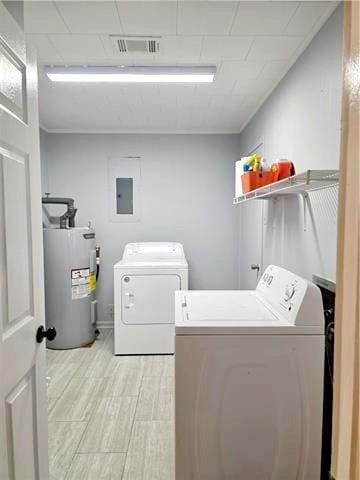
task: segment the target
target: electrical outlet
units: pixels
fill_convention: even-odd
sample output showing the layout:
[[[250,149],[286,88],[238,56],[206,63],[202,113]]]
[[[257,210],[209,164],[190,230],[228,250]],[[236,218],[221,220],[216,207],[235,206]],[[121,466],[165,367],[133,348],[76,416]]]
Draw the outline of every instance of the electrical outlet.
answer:
[[[112,304],[108,304],[108,313],[111,318],[115,317],[114,316],[114,305]]]

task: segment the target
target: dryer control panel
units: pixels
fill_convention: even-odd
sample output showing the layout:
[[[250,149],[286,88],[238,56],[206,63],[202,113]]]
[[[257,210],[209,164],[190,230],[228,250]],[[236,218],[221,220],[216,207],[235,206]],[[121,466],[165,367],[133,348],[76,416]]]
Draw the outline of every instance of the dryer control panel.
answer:
[[[280,267],[271,264],[266,270],[259,281],[256,289],[267,302],[288,321],[295,325],[319,325],[323,324],[323,312],[321,294],[319,289],[316,285],[297,275]]]
[[[167,261],[172,262],[179,261],[186,262],[183,246],[179,243],[171,242],[143,242],[141,243],[128,243],[125,247],[122,260],[125,262],[154,262]]]

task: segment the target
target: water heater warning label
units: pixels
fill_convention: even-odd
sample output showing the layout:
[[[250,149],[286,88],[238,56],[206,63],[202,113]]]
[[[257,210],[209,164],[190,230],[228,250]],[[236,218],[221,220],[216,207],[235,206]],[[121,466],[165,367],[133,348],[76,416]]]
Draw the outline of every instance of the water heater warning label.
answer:
[[[85,268],[81,269],[71,269],[71,281],[72,299],[78,299],[87,297],[91,293],[90,286],[90,268]]]
[[[90,274],[89,281],[89,289],[90,293],[94,292],[96,289],[96,276],[95,272],[91,272]]]

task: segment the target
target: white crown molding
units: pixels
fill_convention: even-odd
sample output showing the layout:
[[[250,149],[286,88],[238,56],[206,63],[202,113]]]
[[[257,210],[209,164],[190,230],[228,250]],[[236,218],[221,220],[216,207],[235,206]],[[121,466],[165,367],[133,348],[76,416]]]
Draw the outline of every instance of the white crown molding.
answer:
[[[50,129],[41,127],[46,133],[53,134],[106,134],[139,135],[204,135],[239,135],[241,131],[219,131],[221,130],[213,131],[203,131],[185,130],[163,131],[159,130],[155,131],[141,130],[116,130],[100,129],[92,130],[70,129]]]

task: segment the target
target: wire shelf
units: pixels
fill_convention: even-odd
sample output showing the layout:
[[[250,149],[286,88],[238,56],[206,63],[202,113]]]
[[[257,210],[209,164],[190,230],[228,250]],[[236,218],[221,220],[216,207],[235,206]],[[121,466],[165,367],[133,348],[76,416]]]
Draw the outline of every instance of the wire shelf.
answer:
[[[304,195],[311,191],[332,187],[338,185],[339,181],[339,170],[308,170],[304,172],[254,190],[244,194],[241,196],[234,198],[233,203],[238,204],[254,199],[270,199],[282,195]]]

